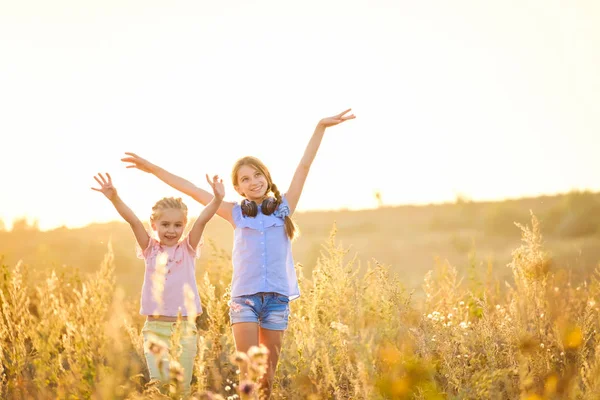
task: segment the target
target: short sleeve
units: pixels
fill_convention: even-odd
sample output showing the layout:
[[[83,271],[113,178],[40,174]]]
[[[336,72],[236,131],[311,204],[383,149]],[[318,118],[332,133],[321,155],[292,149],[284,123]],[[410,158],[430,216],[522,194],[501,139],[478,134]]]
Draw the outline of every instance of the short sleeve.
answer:
[[[242,213],[241,205],[239,203],[235,203],[233,206],[232,211],[232,217],[236,227],[241,225],[244,218],[244,217]]]
[[[284,195],[281,202],[273,214],[274,215],[279,218],[283,220],[287,217],[290,216],[291,212],[290,214],[289,204],[285,195]]]
[[[149,241],[147,246],[146,248],[142,250],[140,246],[136,242],[136,254],[137,258],[142,259],[146,259],[151,254],[152,250],[158,246],[159,245],[158,241],[151,237],[149,237]]]
[[[201,237],[199,242],[195,249],[192,247],[189,241],[189,236],[185,238],[184,243],[186,250],[192,255],[196,258],[200,258],[201,254],[201,249],[204,243],[203,235],[202,237]]]

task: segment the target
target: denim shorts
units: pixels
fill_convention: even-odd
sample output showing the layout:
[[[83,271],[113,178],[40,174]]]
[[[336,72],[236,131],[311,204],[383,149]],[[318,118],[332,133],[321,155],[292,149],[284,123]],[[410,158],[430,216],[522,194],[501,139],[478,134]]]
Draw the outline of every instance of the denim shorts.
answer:
[[[272,292],[262,292],[254,294],[232,297],[229,311],[230,321],[232,325],[237,323],[248,322],[258,323],[261,328],[281,331],[286,329],[288,325],[289,309],[289,298],[287,296]]]

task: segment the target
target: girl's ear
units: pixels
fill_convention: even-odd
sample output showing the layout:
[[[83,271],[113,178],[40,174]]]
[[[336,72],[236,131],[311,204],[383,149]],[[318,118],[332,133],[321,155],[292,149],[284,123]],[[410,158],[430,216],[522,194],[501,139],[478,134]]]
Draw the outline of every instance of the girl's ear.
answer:
[[[155,222],[151,222],[151,227],[153,231],[157,231],[156,225]]]

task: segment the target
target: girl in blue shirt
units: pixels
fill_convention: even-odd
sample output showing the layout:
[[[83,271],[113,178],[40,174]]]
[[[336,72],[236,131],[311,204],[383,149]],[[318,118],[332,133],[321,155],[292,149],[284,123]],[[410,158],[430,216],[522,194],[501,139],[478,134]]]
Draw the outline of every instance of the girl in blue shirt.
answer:
[[[290,244],[299,232],[291,217],[297,205],[311,165],[316,155],[326,129],[356,117],[348,109],[337,115],[320,120],[307,146],[287,191],[283,196],[272,180],[269,170],[261,161],[254,157],[244,157],[236,162],[232,171],[232,182],[235,189],[244,198],[241,203],[222,202],[216,214],[229,222],[234,229],[234,242],[232,254],[233,268],[230,309],[230,318],[237,351],[247,352],[250,347],[262,344],[268,349],[267,371],[261,384],[264,393],[269,396],[282,344],[283,335],[288,323],[289,301],[300,296]],[[127,168],[136,168],[154,175],[169,185],[206,205],[212,200],[213,194],[194,185],[190,182],[165,170],[132,153],[121,160],[132,164]]]

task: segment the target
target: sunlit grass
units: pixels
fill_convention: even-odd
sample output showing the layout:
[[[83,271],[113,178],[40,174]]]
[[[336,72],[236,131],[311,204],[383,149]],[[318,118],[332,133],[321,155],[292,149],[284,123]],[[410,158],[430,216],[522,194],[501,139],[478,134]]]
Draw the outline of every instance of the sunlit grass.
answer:
[[[376,261],[362,266],[348,250],[336,242],[334,230],[308,276],[301,265],[297,266],[302,296],[291,304],[290,326],[286,334],[272,398],[299,399],[442,399],[522,398],[541,399],[595,399],[600,391],[600,343],[599,339],[600,269],[575,287],[562,270],[550,267],[552,258],[545,250],[538,220],[532,217],[530,226],[522,226],[522,245],[515,250],[509,268],[515,279],[509,283],[497,281],[489,271],[476,271],[463,279],[452,265],[442,262],[423,281],[424,300],[418,304],[402,289],[402,274],[392,274],[389,267]],[[86,278],[52,271],[42,280],[31,278],[33,269],[21,263],[0,270],[0,398],[83,398],[106,399],[177,398],[180,394],[178,365],[173,362],[172,375],[166,387],[148,380],[140,329],[143,321],[137,313],[135,300],[127,299],[115,281],[115,262],[111,247],[95,275]],[[240,363],[253,362],[260,372],[260,352],[251,354],[252,360],[236,356],[228,320],[228,307],[231,266],[229,254],[213,248],[212,254],[205,248],[206,268],[199,285],[204,313],[197,321],[200,329],[192,388],[197,398],[257,398],[255,375],[240,385],[238,381]],[[396,269],[411,270],[409,264]],[[158,343],[153,351],[163,351]]]

